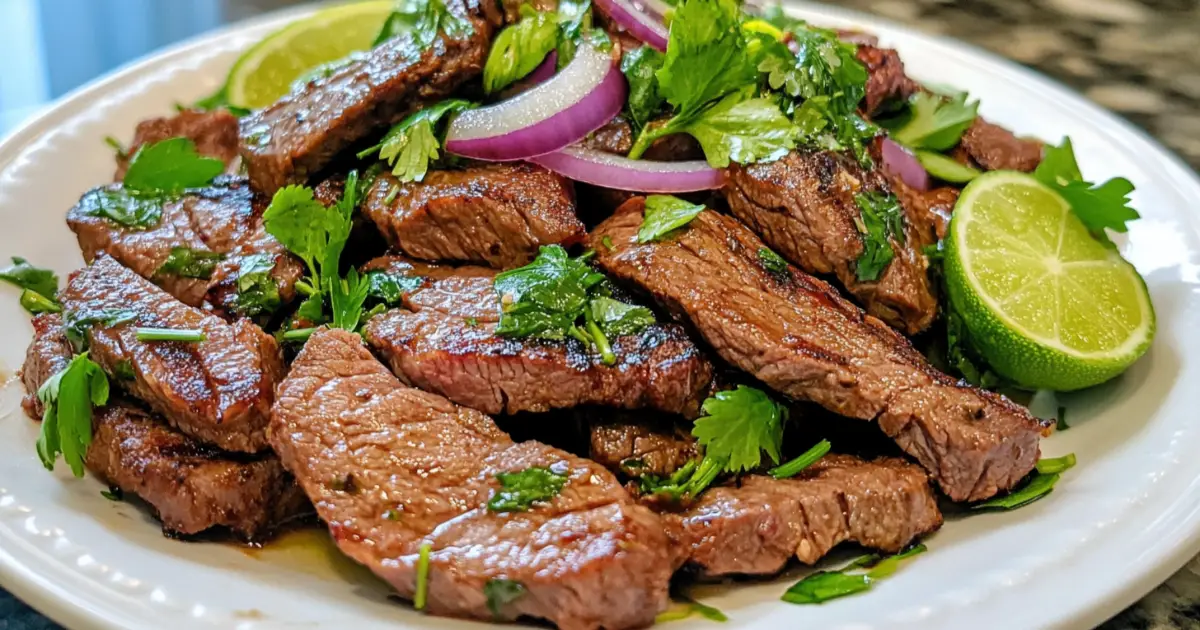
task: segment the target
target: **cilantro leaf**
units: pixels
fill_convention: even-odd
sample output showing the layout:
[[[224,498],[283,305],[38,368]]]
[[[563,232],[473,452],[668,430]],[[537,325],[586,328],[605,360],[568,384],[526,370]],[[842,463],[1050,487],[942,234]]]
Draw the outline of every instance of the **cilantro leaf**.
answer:
[[[731,161],[744,164],[778,159],[795,147],[797,133],[794,125],[780,110],[776,102],[768,98],[748,98],[745,93],[735,91],[701,113],[681,130],[691,134],[701,145],[709,164],[716,168],[726,168]]]
[[[977,118],[978,101],[967,103],[967,94],[963,92],[951,97],[947,97],[927,92],[919,92],[910,99],[907,113],[885,124],[891,128],[891,137],[897,142],[913,149],[927,149],[935,151],[945,151],[958,144],[963,134]]]
[[[353,331],[357,330],[363,311],[363,306],[366,300],[370,287],[370,282],[364,277],[359,275],[356,270],[350,269],[345,278],[331,277],[326,281],[331,285],[329,291],[333,326],[341,329]]]
[[[852,562],[841,570],[833,571],[818,571],[807,576],[788,589],[781,599],[786,602],[796,604],[818,604],[834,599],[869,590],[875,582],[891,575],[899,568],[900,562],[927,550],[924,544],[919,544],[898,554],[882,558],[875,554],[862,557]]]
[[[291,185],[277,191],[263,217],[265,229],[290,251],[304,261],[318,286],[321,276],[316,264],[323,259],[329,246],[331,226],[337,219],[331,211],[315,199],[311,187]]]
[[[410,34],[417,47],[422,50],[428,48],[436,39],[439,33],[443,31],[451,38],[460,39],[473,33],[473,27],[469,21],[451,12],[443,0],[398,0],[394,11],[389,15],[372,46],[377,46],[395,37]]]
[[[175,195],[187,189],[205,186],[224,171],[226,165],[220,160],[199,155],[194,142],[189,138],[175,137],[155,143],[142,145],[131,160],[123,180],[125,190],[141,193]]]
[[[758,467],[761,463],[764,450],[774,463],[779,464],[785,411],[781,406],[760,390],[739,385],[735,390],[718,392],[703,403],[704,416],[695,421],[692,433],[705,448],[706,458],[722,459],[728,472],[748,471]]]
[[[781,274],[787,272],[788,266],[788,262],[772,250],[762,246],[757,253],[760,263],[764,269],[773,274]]]
[[[559,28],[556,13],[535,11],[528,5],[521,5],[520,10],[522,17],[518,22],[505,28],[494,40],[483,71],[483,84],[485,92],[489,94],[497,92],[533,71],[558,44]]]
[[[271,254],[260,253],[242,257],[238,262],[236,281],[237,294],[233,308],[240,314],[250,316],[274,312],[281,304],[278,286],[272,274],[276,262]]]
[[[358,157],[363,158],[375,152],[392,167],[392,173],[403,182],[422,181],[432,163],[439,158],[446,130],[453,115],[477,107],[473,102],[457,99],[448,99],[413,113],[392,128],[383,138],[380,143],[359,153]]]
[[[638,243],[646,243],[662,239],[672,231],[684,226],[706,209],[704,205],[691,203],[670,195],[648,195],[645,200],[644,218],[638,232],[637,239]]]
[[[519,581],[499,578],[491,578],[484,584],[483,592],[487,600],[487,605],[494,618],[500,619],[501,614],[501,608],[519,599],[526,594],[526,587]]]
[[[57,295],[58,289],[58,277],[52,270],[39,268],[31,264],[25,258],[13,256],[12,265],[0,270],[0,280],[10,283],[20,288],[29,290],[51,299]]]
[[[627,105],[631,121],[638,130],[642,127],[663,108],[664,99],[659,92],[656,74],[665,61],[664,54],[653,48],[644,45],[636,49],[624,53],[621,62],[621,69],[629,85]]]
[[[580,43],[586,40],[602,50],[611,50],[611,43],[603,30],[592,28],[592,0],[559,0],[557,9],[559,33],[557,45],[557,68],[562,69],[573,59]]]
[[[167,259],[155,272],[154,276],[169,275],[185,278],[210,279],[217,264],[224,259],[224,255],[216,252],[200,250],[184,247],[173,247],[170,252]]]
[[[1141,218],[1140,214],[1130,206],[1129,194],[1134,190],[1133,184],[1125,178],[1113,178],[1099,185],[1084,180],[1077,164],[1070,138],[1065,138],[1060,146],[1047,145],[1044,156],[1034,175],[1040,182],[1058,192],[1070,205],[1072,210],[1094,236],[1103,242],[1110,242],[1104,229],[1123,233],[1128,231],[1127,222]]]
[[[863,238],[863,250],[857,261],[856,276],[859,281],[875,281],[895,256],[891,240],[904,241],[903,211],[897,199],[892,195],[875,192],[867,192],[855,195],[855,201],[861,212],[859,230]]]
[[[76,477],[82,477],[84,472],[84,455],[92,439],[92,407],[106,405],[109,394],[109,385],[106,375],[99,365],[89,359],[85,351],[71,360],[67,367],[50,378],[38,389],[37,394],[45,409],[40,434],[36,444],[37,453],[44,466],[49,470],[53,470],[56,459],[60,453]]]
[[[398,305],[404,295],[419,288],[425,282],[422,277],[389,272],[378,270],[366,272],[365,277],[368,287],[367,298],[391,306]]]
[[[88,191],[79,202],[80,211],[85,215],[103,218],[122,226],[133,229],[145,229],[158,224],[162,215],[163,197],[138,195],[126,188],[118,186],[102,186]]]
[[[609,297],[601,296],[592,299],[589,304],[591,317],[605,334],[609,336],[618,336],[636,334],[648,326],[655,323],[655,318],[652,312],[646,307],[627,304]]]
[[[98,325],[109,328],[132,322],[137,318],[137,314],[132,310],[109,309],[96,310],[98,311],[67,312],[64,317],[64,331],[68,340],[77,352],[83,352],[88,346],[87,334],[93,326]]]
[[[972,509],[995,510],[1009,510],[1019,508],[1034,502],[1044,497],[1050,493],[1061,478],[1062,474],[1074,466],[1077,461],[1073,453],[1059,458],[1043,459],[1038,461],[1036,470],[1023,484],[1006,495],[994,498],[971,506]]]
[[[490,498],[487,504],[489,510],[495,512],[517,512],[528,511],[534,503],[549,501],[559,494],[567,481],[567,476],[553,471],[547,468],[533,466],[520,471],[499,473],[495,476],[501,484],[501,489]]]
[[[757,71],[745,52],[745,43],[740,29],[741,11],[736,0],[685,0],[676,9],[672,18],[667,49],[663,65],[656,73],[661,94],[685,118],[695,115],[703,106],[732,92],[757,82]]]

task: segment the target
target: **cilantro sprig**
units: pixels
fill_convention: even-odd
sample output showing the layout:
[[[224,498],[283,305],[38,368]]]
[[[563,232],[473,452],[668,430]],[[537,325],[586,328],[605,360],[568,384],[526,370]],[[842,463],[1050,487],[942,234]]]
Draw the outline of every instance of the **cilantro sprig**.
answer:
[[[900,115],[880,122],[881,125],[889,129],[891,138],[901,144],[913,149],[926,149],[939,152],[949,150],[959,143],[963,134],[976,119],[979,101],[967,102],[967,92],[958,92],[949,96],[928,92],[919,92],[910,99],[908,106]]]
[[[52,470],[59,455],[66,461],[75,477],[82,477],[84,472],[84,455],[92,440],[92,408],[108,403],[109,383],[103,369],[88,357],[89,353],[85,352],[74,357],[65,368],[48,379],[37,391],[37,396],[45,408],[40,433],[36,446],[39,458],[47,470]]]
[[[0,270],[0,280],[22,289],[20,296],[20,304],[31,314],[46,312],[60,312],[62,309],[56,298],[58,290],[58,277],[53,271],[36,267],[22,257],[12,257],[12,265]]]
[[[537,11],[527,4],[520,7],[521,20],[505,28],[494,40],[483,71],[483,86],[486,93],[491,94],[498,92],[533,71],[558,44],[559,30],[556,13]]]
[[[566,475],[544,467],[532,466],[521,471],[497,473],[496,477],[502,487],[488,500],[487,509],[494,512],[519,512],[528,511],[536,503],[543,503],[552,499],[560,493],[568,479]]]
[[[358,153],[360,159],[375,153],[392,168],[392,174],[403,182],[422,181],[433,163],[439,159],[449,124],[454,115],[475,107],[475,103],[460,99],[448,99],[411,114],[386,133],[379,143]]]
[[[183,278],[210,279],[217,264],[225,258],[223,254],[214,252],[183,247],[173,247],[169,253],[167,258],[155,272],[154,276],[174,276]]]
[[[1034,174],[1039,181],[1058,192],[1070,205],[1073,212],[1097,239],[1106,243],[1111,242],[1104,230],[1108,229],[1122,233],[1128,231],[1127,222],[1141,218],[1140,214],[1130,206],[1129,196],[1135,186],[1127,179],[1120,177],[1110,179],[1099,185],[1084,180],[1077,163],[1069,136],[1058,146],[1047,146],[1042,160]]]
[[[443,0],[398,0],[394,9],[386,19],[384,25],[372,45],[377,46],[395,37],[410,34],[417,47],[422,50],[428,48],[436,39],[440,31],[452,38],[459,39],[472,35],[474,29],[470,22],[450,11]]]
[[[650,195],[646,197],[643,221],[637,235],[637,242],[646,243],[663,239],[672,232],[688,224],[705,209],[704,205],[691,203],[670,195]]]
[[[898,554],[885,557],[874,554],[863,556],[853,561],[842,569],[834,571],[819,571],[809,575],[789,588],[781,599],[786,602],[796,604],[817,604],[868,590],[879,580],[894,574],[902,561],[926,551],[925,545],[919,544]]]
[[[861,213],[858,227],[863,239],[863,250],[856,262],[856,278],[861,281],[876,281],[894,257],[892,239],[901,243],[905,240],[902,208],[895,196],[876,192],[866,192],[854,196]]]

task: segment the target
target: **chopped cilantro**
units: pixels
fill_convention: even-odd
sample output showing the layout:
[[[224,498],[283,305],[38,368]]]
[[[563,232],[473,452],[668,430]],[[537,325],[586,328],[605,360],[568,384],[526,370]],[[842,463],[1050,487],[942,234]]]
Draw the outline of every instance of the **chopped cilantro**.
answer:
[[[451,38],[460,39],[469,35],[474,31],[469,21],[451,12],[443,0],[398,0],[395,8],[386,20],[373,45],[377,46],[395,37],[410,33],[414,43],[422,50],[428,48],[442,31]]]
[[[537,68],[551,51],[555,50],[558,42],[559,30],[556,13],[537,11],[525,3],[520,7],[521,19],[500,32],[494,40],[483,71],[483,85],[485,92],[491,94],[499,91],[524,77]]]
[[[618,336],[635,334],[656,322],[653,313],[646,307],[627,304],[608,297],[598,296],[591,300],[589,306],[591,313],[591,317],[607,336]]]
[[[630,121],[638,131],[662,110],[665,100],[659,92],[656,73],[662,66],[665,59],[663,53],[653,48],[644,45],[640,47],[624,53],[621,62],[621,68],[629,86],[627,105]]]
[[[705,206],[691,203],[670,195],[648,195],[645,200],[644,217],[636,239],[640,244],[660,240],[673,231],[684,226],[705,210]]]
[[[831,447],[831,443],[827,440],[822,440],[804,453],[790,461],[768,471],[771,476],[777,479],[788,478],[793,477],[815,463],[830,451]]]
[[[70,467],[74,476],[82,478],[84,471],[84,456],[92,438],[92,412],[94,407],[106,404],[109,396],[109,384],[104,372],[99,365],[91,360],[85,352],[74,357],[65,368],[48,379],[36,392],[45,410],[36,449],[42,463],[49,470],[53,470],[55,461],[60,453]]]
[[[785,409],[760,390],[739,385],[735,390],[719,392],[705,401],[702,406],[705,415],[695,421],[692,433],[705,448],[706,458],[716,458],[724,461],[724,469],[730,472],[748,471],[760,466],[764,450],[774,463],[779,464],[783,429],[782,422],[786,414]]]
[[[74,349],[78,352],[83,352],[88,346],[87,334],[93,326],[99,325],[105,328],[111,328],[134,321],[137,316],[134,311],[117,309],[103,309],[98,311],[80,312],[67,312],[64,317],[64,333]]]
[[[730,93],[678,129],[692,135],[700,144],[710,165],[716,168],[725,168],[732,162],[744,164],[778,159],[795,147],[797,134],[795,125],[781,110],[774,99],[764,97],[750,98],[753,89]]]
[[[766,247],[760,247],[757,253],[760,263],[767,272],[774,274],[784,274],[788,269],[788,262],[772,250]]]
[[[278,285],[272,275],[275,264],[274,256],[266,252],[242,257],[239,261],[239,266],[236,278],[237,294],[233,308],[239,313],[246,316],[252,316],[274,312],[281,304]]]
[[[124,227],[135,229],[146,229],[157,225],[162,215],[163,198],[159,196],[146,196],[134,193],[125,187],[103,186],[88,191],[80,201],[79,207],[84,214],[103,218]]]
[[[1129,195],[1134,189],[1133,183],[1123,177],[1113,178],[1099,185],[1084,180],[1077,164],[1070,138],[1065,138],[1060,146],[1047,146],[1042,161],[1033,174],[1039,181],[1059,193],[1070,205],[1071,209],[1095,237],[1103,242],[1110,242],[1104,229],[1111,229],[1117,232],[1127,232],[1127,222],[1140,218],[1140,214],[1129,205]]]
[[[197,153],[195,143],[188,138],[177,137],[150,144],[143,144],[132,158],[123,180],[125,190],[143,194],[177,195],[187,189],[205,186],[224,171],[225,165],[221,160],[202,156]]]
[[[429,169],[431,164],[439,159],[445,133],[451,119],[455,114],[476,107],[474,103],[460,99],[448,99],[413,113],[392,128],[378,144],[359,153],[358,157],[363,158],[377,151],[381,159],[387,162],[395,176],[403,182],[422,181]],[[399,189],[393,189],[386,201],[390,204]]]
[[[532,466],[521,471],[498,473],[496,477],[502,487],[488,500],[487,507],[491,512],[515,512],[528,511],[534,503],[549,501],[559,494],[567,481],[567,476],[543,467]]]
[[[428,542],[422,542],[419,548],[416,569],[415,589],[413,602],[414,606],[417,610],[423,610],[427,602],[429,583],[431,544]]]
[[[7,282],[20,288],[30,290],[49,298],[56,296],[58,291],[58,277],[52,270],[39,268],[29,263],[26,259],[19,257],[12,257],[12,265],[0,270],[0,280]]]
[[[611,237],[606,235],[601,238],[601,243],[607,250],[611,251],[614,247]]]
[[[895,573],[901,561],[926,551],[925,545],[920,544],[903,552],[884,558],[874,554],[862,557],[852,562],[843,569],[836,571],[818,571],[806,577],[790,587],[781,599],[786,602],[796,604],[818,604],[834,599],[869,590],[875,582]]]
[[[562,69],[573,59],[580,44],[585,41],[602,50],[611,50],[611,44],[605,31],[601,29],[593,29],[592,8],[591,0],[559,0],[557,9],[559,33],[557,45],[557,67]]]
[[[894,195],[875,192],[867,192],[855,195],[855,201],[861,212],[861,220],[859,230],[863,238],[863,250],[857,261],[856,276],[859,281],[876,281],[894,256],[892,240],[904,243],[903,211]]]
[[[655,616],[655,624],[681,620],[697,615],[711,621],[718,622],[726,622],[729,618],[721,611],[714,607],[703,604],[680,594],[675,594],[673,597],[674,601],[669,609]]]
[[[368,299],[391,306],[398,305],[404,295],[417,289],[424,283],[424,279],[418,276],[410,276],[398,273],[391,273],[380,270],[366,272],[365,276],[369,286]]]
[[[905,113],[882,124],[890,128],[893,140],[913,149],[927,149],[935,151],[945,151],[958,144],[963,134],[977,118],[978,101],[967,102],[967,93],[962,92],[950,97],[922,91],[913,96]]]
[[[960,316],[947,306],[944,311],[946,330],[946,361],[948,370],[956,372],[968,382],[978,387],[992,390],[1006,382],[992,370],[970,344],[967,330]]]
[[[167,259],[155,272],[155,276],[169,275],[186,278],[210,279],[217,264],[224,259],[224,255],[219,253],[182,247],[173,247],[170,252]]]
[[[492,578],[485,583],[483,589],[484,594],[487,599],[487,605],[494,618],[501,619],[501,611],[503,607],[517,600],[526,594],[526,589],[521,582],[502,578]]]
[[[1039,460],[1036,470],[1022,486],[1003,496],[997,497],[971,506],[972,509],[993,510],[1010,510],[1025,506],[1038,500],[1049,494],[1060,479],[1063,472],[1073,467],[1077,461],[1073,453],[1059,458]]]

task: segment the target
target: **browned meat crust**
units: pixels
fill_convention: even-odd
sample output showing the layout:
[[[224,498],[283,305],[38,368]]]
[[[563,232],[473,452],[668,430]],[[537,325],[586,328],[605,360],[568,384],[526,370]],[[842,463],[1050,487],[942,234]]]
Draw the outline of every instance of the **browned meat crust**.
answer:
[[[117,156],[117,169],[114,175],[114,181],[122,180],[131,158],[142,145],[155,143],[175,137],[189,138],[196,144],[197,152],[202,155],[219,159],[226,164],[227,172],[234,172],[238,153],[238,119],[224,109],[207,112],[192,110],[184,110],[173,116],[147,119],[138,123],[133,140],[124,153]]]
[[[670,240],[643,244],[636,243],[645,201],[636,198],[591,234],[599,265],[616,278],[640,287],[701,334],[722,358],[780,392],[796,399],[813,401],[838,414],[877,421],[881,429],[924,466],[954,501],[980,500],[1012,487],[1032,469],[1038,457],[1039,425],[1026,410],[1003,397],[957,381],[933,369],[902,336],[841,298],[830,286],[791,267],[781,275],[764,270],[756,252],[765,245],[737,220],[706,210]],[[612,250],[599,244],[605,236],[614,244]]]
[[[598,408],[587,408],[577,412],[588,428],[590,441],[589,458],[610,469],[636,475],[649,474],[665,476],[679,469],[689,461],[699,456],[701,449],[685,427],[675,422],[673,418],[651,413],[602,410]]]
[[[927,476],[920,468],[896,458],[882,458],[867,462],[849,455],[829,455],[793,478],[780,480],[758,475],[743,477],[734,485],[711,488],[683,512],[662,514],[665,526],[674,546],[675,565],[690,564],[706,577],[740,574],[767,575],[779,572],[792,557],[812,565],[841,542],[853,542],[874,550],[897,553],[920,536],[938,529],[943,521]]]
[[[59,314],[44,313],[32,317],[34,336],[27,350],[21,373],[21,379],[26,391],[21,404],[26,414],[33,420],[42,420],[45,408],[37,396],[38,388],[51,377],[66,368],[74,353],[72,348],[63,331],[63,323]]]
[[[862,105],[863,113],[870,117],[882,112],[886,112],[894,106],[904,102],[922,87],[905,74],[904,65],[895,49],[881,48],[871,44],[858,45],[857,58],[867,67],[868,75],[866,91]]]
[[[241,153],[255,189],[269,195],[289,183],[304,183],[329,163],[333,157],[365,137],[395,123],[424,104],[442,98],[481,72],[489,49],[492,25],[480,15],[489,3],[476,0],[452,0],[446,3],[450,10],[469,19],[474,29],[464,40],[441,35],[422,52],[407,35],[391,39],[354,60],[240,121]]]
[[[246,319],[231,324],[178,301],[103,254],[92,265],[74,273],[60,297],[68,318],[109,311],[127,311],[134,314],[134,321],[111,327],[93,325],[88,332],[92,358],[109,373],[116,373],[118,364],[128,361],[136,378],[119,382],[122,387],[149,406],[185,434],[227,450],[253,453],[267,448],[265,431],[274,388],[285,370],[276,340]],[[193,343],[136,340],[136,326],[202,330],[207,341]]]
[[[745,166],[732,165],[724,192],[732,212],[755,231],[775,252],[813,274],[835,274],[841,284],[873,315],[912,335],[927,328],[936,315],[937,300],[927,273],[928,261],[920,250],[922,238],[911,221],[906,222],[904,242],[892,241],[894,257],[875,281],[860,281],[856,276],[857,262],[864,246],[858,227],[862,215],[854,196],[867,191],[892,192],[879,172],[864,171],[852,157],[831,152],[804,152],[796,151],[775,162]]]
[[[657,516],[632,501],[609,472],[593,463],[536,442],[514,443],[482,413],[455,405],[440,396],[405,387],[367,352],[358,336],[341,330],[320,330],[310,338],[281,385],[272,418],[271,443],[307,493],[342,551],[386,580],[406,599],[414,596],[418,550],[424,542],[430,545],[427,610],[432,614],[493,620],[483,589],[490,579],[520,581],[526,593],[500,608],[494,618],[505,622],[523,616],[547,619],[564,630],[620,629],[647,626],[667,604],[670,565],[666,539]],[[503,514],[488,510],[486,504],[499,487],[495,474],[523,470],[531,466],[549,467],[569,477],[560,495],[527,511]]]
[[[524,163],[473,166],[462,170],[437,171],[429,173],[423,182],[401,183],[389,174],[379,176],[368,194],[363,211],[375,224],[393,248],[415,258],[485,264],[502,269],[523,266],[535,257],[540,246],[556,244],[567,246],[582,241],[586,230],[575,214],[574,193],[571,181],[537,166]]]
[[[1044,145],[1040,140],[1015,137],[1014,133],[1003,127],[990,123],[980,117],[967,129],[961,140],[961,147],[974,163],[988,170],[1012,170],[1031,172],[1041,163]]]

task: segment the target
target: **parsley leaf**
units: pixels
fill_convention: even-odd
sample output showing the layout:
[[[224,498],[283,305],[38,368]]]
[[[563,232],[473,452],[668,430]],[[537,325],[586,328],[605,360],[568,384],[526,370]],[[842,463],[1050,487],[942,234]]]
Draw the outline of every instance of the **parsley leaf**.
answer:
[[[1129,195],[1134,189],[1133,183],[1124,178],[1114,178],[1098,185],[1084,180],[1077,164],[1070,138],[1065,138],[1060,146],[1046,146],[1043,160],[1033,174],[1042,183],[1058,192],[1070,205],[1072,210],[1094,236],[1103,242],[1110,242],[1105,232],[1105,228],[1120,232],[1128,232],[1127,222],[1141,218],[1140,214],[1129,205]]]
[[[875,281],[894,257],[891,239],[904,243],[903,212],[898,201],[894,196],[877,192],[868,192],[855,195],[855,201],[861,212],[861,220],[859,230],[863,237],[863,251],[857,260],[856,276],[859,281]]]
[[[607,336],[618,336],[634,334],[655,323],[655,318],[652,312],[646,307],[627,304],[608,297],[600,296],[592,299],[589,304],[591,317]]]
[[[731,161],[743,164],[779,159],[796,146],[796,127],[780,110],[776,102],[769,98],[747,98],[747,92],[736,92],[728,95],[701,113],[693,120],[680,130],[690,134],[700,143],[709,164],[716,168],[726,168]]]
[[[692,433],[705,448],[706,457],[718,458],[725,461],[725,469],[731,472],[748,471],[760,466],[762,452],[766,452],[774,463],[779,464],[785,411],[781,406],[760,390],[739,385],[735,390],[718,392],[703,403],[704,416],[695,421]]]
[[[526,594],[526,589],[522,583],[518,581],[500,578],[491,578],[484,584],[483,592],[487,600],[487,605],[494,618],[500,619],[502,608],[520,598]]]
[[[691,203],[670,195],[648,195],[645,200],[644,218],[638,232],[637,239],[638,243],[646,243],[662,239],[671,232],[686,225],[705,209],[704,205]]]
[[[777,274],[781,274],[786,272],[788,268],[788,262],[772,250],[762,246],[757,253],[761,266],[770,273]]]
[[[140,147],[131,160],[123,181],[126,190],[144,193],[173,195],[178,194],[189,188],[195,188],[207,185],[226,168],[221,160],[199,155],[194,142],[189,138],[175,137],[151,144],[145,144]]]
[[[662,109],[665,100],[659,92],[656,73],[663,65],[665,57],[660,51],[645,45],[624,53],[621,62],[621,69],[627,80],[629,87],[627,103],[630,119],[636,129],[640,129]]]
[[[757,81],[757,72],[745,52],[745,44],[740,30],[741,12],[736,0],[685,0],[674,12],[671,24],[667,50],[662,68],[656,72],[661,94],[685,118],[694,115],[706,104]]]
[[[399,304],[403,296],[419,288],[425,281],[421,277],[376,270],[367,272],[365,276],[369,288],[367,294],[369,299],[391,306]]]
[[[55,461],[60,453],[70,467],[74,476],[82,478],[84,471],[83,459],[92,438],[92,407],[106,404],[109,396],[109,385],[106,375],[99,365],[89,359],[86,351],[71,360],[67,367],[50,378],[38,389],[37,394],[45,409],[40,434],[36,444],[37,452],[42,463],[49,470],[53,470]]]
[[[274,312],[281,304],[278,286],[271,274],[276,263],[272,254],[260,253],[242,257],[238,262],[239,266],[236,278],[237,295],[234,308],[242,315],[251,316]]]
[[[448,99],[413,113],[392,128],[382,139],[380,143],[359,153],[358,157],[363,158],[377,151],[381,159],[387,162],[395,176],[403,182],[422,181],[432,163],[439,158],[446,130],[453,115],[477,107],[474,103],[460,99]]]
[[[450,38],[461,39],[473,33],[473,27],[469,21],[451,12],[443,0],[398,0],[395,10],[389,15],[372,46],[377,46],[395,37],[410,33],[413,41],[420,50],[428,48],[436,39],[439,32],[444,31]]]
[[[31,264],[25,258],[13,256],[12,265],[0,270],[0,279],[23,289],[27,289],[52,299],[58,294],[58,277],[52,270],[39,268]]]
[[[929,149],[935,151],[945,151],[958,144],[963,134],[976,119],[979,101],[967,103],[967,94],[963,92],[951,97],[947,97],[927,92],[919,92],[910,99],[907,113],[884,125],[891,127],[891,137],[897,142],[914,149]]]
[[[154,276],[169,275],[186,278],[210,279],[217,264],[224,259],[224,255],[219,253],[182,247],[173,247],[170,252],[167,259],[155,272]]]
[[[148,196],[137,194],[126,188],[115,186],[103,186],[88,191],[79,202],[79,208],[83,214],[103,218],[127,228],[144,229],[157,225],[162,215],[163,198],[156,196]]]
[[[522,17],[518,22],[505,28],[494,40],[483,71],[483,84],[485,92],[489,94],[497,92],[533,71],[558,44],[559,28],[556,13],[535,11],[528,5],[521,5],[520,10]]]
[[[567,476],[553,471],[547,468],[534,466],[521,471],[498,473],[496,476],[502,487],[490,498],[487,504],[489,510],[495,512],[517,512],[528,511],[534,503],[549,501],[559,494],[567,481]]]
[[[781,599],[786,602],[796,604],[818,604],[834,599],[869,590],[875,582],[891,575],[898,569],[901,561],[924,552],[927,549],[923,543],[897,554],[883,558],[874,554],[859,558],[839,571],[819,571],[811,574],[790,587]]]

